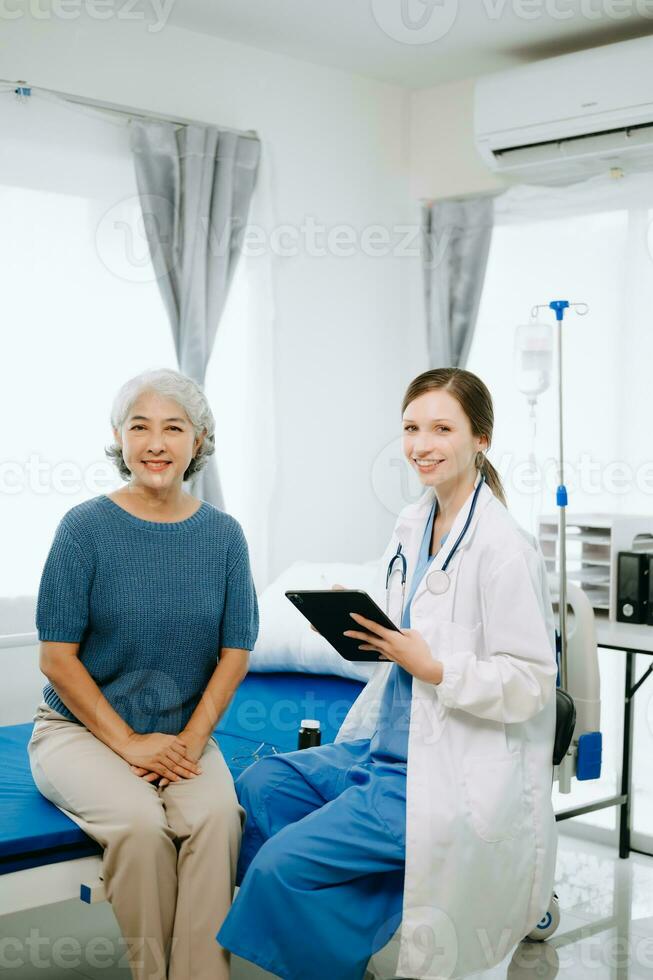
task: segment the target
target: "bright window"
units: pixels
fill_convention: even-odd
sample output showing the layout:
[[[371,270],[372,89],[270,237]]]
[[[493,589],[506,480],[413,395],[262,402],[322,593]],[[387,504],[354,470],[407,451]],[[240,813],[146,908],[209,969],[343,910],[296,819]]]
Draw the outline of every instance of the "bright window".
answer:
[[[653,515],[653,443],[650,436],[650,366],[653,362],[653,333],[649,324],[653,298],[653,257],[650,249],[653,212],[639,205],[504,225],[494,229],[477,326],[467,366],[488,384],[495,404],[495,435],[490,457],[502,474],[510,511],[524,527],[536,534],[539,514],[556,514],[558,441],[556,363],[550,388],[539,397],[536,413],[537,429],[533,438],[527,398],[517,390],[514,363],[515,325],[528,322],[531,306],[557,299],[588,303],[591,311],[583,317],[568,313],[563,324],[565,479],[569,492],[568,514],[605,512]],[[603,649],[600,654],[604,748],[603,776],[600,782],[575,783],[571,796],[554,795],[555,806],[561,809],[617,792],[621,761],[624,654]],[[653,751],[653,713],[650,709],[653,686],[636,695],[633,826],[641,834],[653,837],[653,771],[647,763]],[[613,807],[587,815],[581,819],[600,828],[615,829],[618,811]],[[533,452],[541,474],[535,492],[529,492],[522,475]],[[546,310],[542,315],[553,324],[553,314]]]
[[[111,442],[110,407],[120,384],[143,370],[164,367],[178,369],[172,333],[149,257],[126,125],[121,120],[34,97],[23,104],[8,93],[0,94],[3,152],[0,158],[0,261],[3,273],[2,357],[0,361],[0,409],[4,423],[0,454],[0,536],[3,558],[0,568],[0,597],[36,594],[43,564],[59,519],[75,504],[124,485],[103,449]],[[253,266],[242,260],[236,272],[207,375],[206,390],[217,422],[217,462],[227,510],[243,522],[254,562],[263,574],[264,545],[268,534],[261,486],[252,486],[251,473],[243,464],[264,413],[267,427],[273,429],[269,368],[271,335],[265,328],[270,315],[263,263]],[[265,432],[265,451],[273,455],[273,432]]]
[[[0,567],[0,596],[34,594],[58,519],[75,504],[121,485],[120,478],[103,453],[112,436],[109,420],[111,402],[122,381],[147,367],[176,366],[172,337],[144,242],[138,235],[140,214],[126,128],[52,103],[17,104],[11,95],[0,96],[4,151],[0,164],[0,262],[3,272],[2,358],[0,362],[0,406],[4,425],[0,461],[0,535],[3,557]]]

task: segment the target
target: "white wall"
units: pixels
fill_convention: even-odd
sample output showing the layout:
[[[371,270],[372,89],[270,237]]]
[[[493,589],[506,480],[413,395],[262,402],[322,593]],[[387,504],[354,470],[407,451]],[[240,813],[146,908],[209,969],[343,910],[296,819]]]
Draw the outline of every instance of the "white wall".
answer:
[[[410,195],[416,199],[435,199],[490,191],[507,185],[489,171],[481,159],[474,145],[473,130],[473,103],[474,79],[459,81],[412,92],[410,96]]]
[[[398,88],[167,26],[154,34],[140,21],[37,20],[26,16],[4,23],[0,43],[0,76],[83,96],[242,129],[258,130],[271,170],[276,221],[301,227],[307,216],[328,227],[349,223],[358,233],[372,224],[390,229],[418,221],[409,193],[406,145],[407,94]],[[277,260],[277,364],[279,439],[279,479],[274,506],[271,570],[273,574],[297,559],[365,560],[383,549],[394,518],[373,490],[371,473],[375,457],[399,430],[401,394],[413,374],[424,368],[417,260],[388,254],[378,258],[358,251],[353,257],[299,255]],[[244,459],[256,481],[256,445],[243,447]]]

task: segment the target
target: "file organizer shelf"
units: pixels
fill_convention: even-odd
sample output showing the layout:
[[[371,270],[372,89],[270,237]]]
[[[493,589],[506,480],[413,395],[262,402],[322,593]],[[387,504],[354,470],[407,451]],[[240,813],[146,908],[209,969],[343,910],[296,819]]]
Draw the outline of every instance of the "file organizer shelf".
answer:
[[[653,515],[568,514],[566,518],[567,566],[567,579],[582,588],[598,616],[616,620],[617,555],[621,551],[653,551]],[[549,573],[559,574],[558,514],[540,516],[538,524],[538,539]]]

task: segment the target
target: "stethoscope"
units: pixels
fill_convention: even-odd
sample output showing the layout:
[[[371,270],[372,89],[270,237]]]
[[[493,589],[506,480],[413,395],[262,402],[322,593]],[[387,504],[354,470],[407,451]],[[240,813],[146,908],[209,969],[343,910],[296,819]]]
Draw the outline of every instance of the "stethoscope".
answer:
[[[442,595],[446,593],[450,584],[450,579],[447,569],[468,529],[473,516],[480,490],[485,478],[482,474],[475,491],[467,518],[461,532],[447,556],[441,568],[433,570],[426,575],[426,584],[428,591],[435,595]],[[388,566],[386,577],[386,614],[389,614],[389,583],[395,567],[395,563],[399,560],[401,572],[401,601],[400,622],[403,618],[407,573],[407,559],[403,553],[401,543],[399,543],[396,553],[391,559]]]

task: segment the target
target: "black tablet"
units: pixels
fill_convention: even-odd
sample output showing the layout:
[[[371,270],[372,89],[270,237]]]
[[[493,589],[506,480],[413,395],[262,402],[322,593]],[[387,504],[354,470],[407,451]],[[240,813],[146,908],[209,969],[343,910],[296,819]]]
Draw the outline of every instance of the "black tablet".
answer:
[[[365,628],[350,616],[351,612],[359,614],[389,629],[397,630],[396,626],[364,590],[295,590],[285,592],[285,595],[342,657],[350,661],[375,662],[379,660],[378,651],[358,650],[362,640],[342,635],[345,630],[356,630],[365,632]]]

